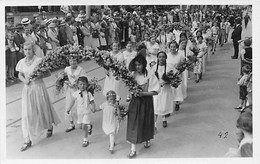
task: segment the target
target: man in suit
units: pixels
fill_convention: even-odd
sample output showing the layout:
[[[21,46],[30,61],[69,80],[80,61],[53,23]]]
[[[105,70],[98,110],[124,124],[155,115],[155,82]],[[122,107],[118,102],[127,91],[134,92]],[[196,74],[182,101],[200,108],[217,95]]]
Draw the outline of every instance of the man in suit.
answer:
[[[17,60],[16,65],[20,59],[21,60],[24,56],[23,51],[23,45],[25,41],[22,35],[23,31],[23,27],[22,24],[18,24],[15,28],[16,29],[14,33],[14,41],[17,46],[18,46],[19,50],[16,54]],[[20,72],[15,71],[15,77],[18,77],[18,73]]]
[[[239,45],[238,41],[241,40],[242,27],[241,24],[241,17],[240,19],[239,17],[235,19],[235,23],[236,23],[234,31],[232,33],[231,39],[233,39],[234,52],[234,56],[231,56],[232,59],[237,59],[238,57],[239,49]]]

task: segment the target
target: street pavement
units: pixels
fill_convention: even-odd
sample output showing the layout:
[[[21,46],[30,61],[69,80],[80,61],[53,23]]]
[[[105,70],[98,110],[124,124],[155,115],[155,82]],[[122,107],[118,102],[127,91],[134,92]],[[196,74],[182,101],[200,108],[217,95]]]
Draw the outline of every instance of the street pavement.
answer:
[[[151,141],[151,148],[145,149],[142,144],[137,146],[137,159],[142,158],[196,158],[223,157],[230,147],[237,147],[238,143],[235,135],[236,129],[236,121],[240,113],[233,108],[240,103],[238,87],[236,83],[239,76],[240,60],[235,60],[231,59],[233,52],[232,40],[230,39],[222,48],[218,45],[215,55],[211,55],[207,65],[207,69],[200,83],[195,83],[193,77],[188,83],[188,96],[181,106],[180,110],[168,118],[168,127],[163,129],[161,117],[158,120],[158,132]],[[50,138],[46,139],[44,133],[42,136],[31,148],[24,152],[19,152],[23,142],[20,117],[21,115],[21,103],[20,99],[23,84],[19,83],[6,88],[6,159],[104,159],[108,158],[121,159],[125,159],[130,150],[130,146],[126,141],[126,121],[121,121],[120,130],[116,137],[115,153],[111,155],[108,150],[109,146],[109,137],[105,135],[102,129],[102,112],[92,114],[92,122],[94,126],[93,133],[89,138],[90,142],[89,146],[85,148],[81,147],[83,136],[83,131],[78,128],[70,133],[65,133],[68,123],[64,118],[64,95],[55,96],[53,93],[53,87],[55,80],[55,74],[60,71],[55,71],[52,75],[44,80],[55,109],[59,116],[62,122],[54,128],[54,135]],[[89,79],[95,77],[100,80],[99,83],[103,88],[105,75],[103,69],[101,68],[92,61],[88,61],[80,64],[86,71]],[[105,97],[100,92],[94,95],[96,104],[98,106],[105,101]],[[248,28],[243,30],[242,37],[252,36],[252,26],[250,21]],[[124,88],[120,91],[123,96],[121,103],[127,105],[125,101],[126,97],[127,89]]]

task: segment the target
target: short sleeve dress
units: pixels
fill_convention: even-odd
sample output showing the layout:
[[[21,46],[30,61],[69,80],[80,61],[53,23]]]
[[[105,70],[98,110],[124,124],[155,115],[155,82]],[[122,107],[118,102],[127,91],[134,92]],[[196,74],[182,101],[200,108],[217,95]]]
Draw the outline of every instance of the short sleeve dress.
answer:
[[[184,101],[184,100],[187,96],[186,89],[187,91],[187,86],[185,85],[184,78],[185,78],[184,73],[186,72],[183,72],[182,75],[182,81],[180,85],[176,88],[172,88],[173,94],[173,101]],[[170,53],[167,54],[167,64],[171,69],[172,70],[176,70],[177,65],[182,61],[185,60],[185,57],[183,53],[179,53],[179,52],[175,55],[173,55]]]
[[[106,101],[105,103],[104,101],[104,103],[100,105],[100,109],[104,110],[103,111],[103,115],[102,128],[104,132],[104,133],[108,135],[112,133],[116,133],[117,127],[118,129],[118,124],[117,119],[115,113],[116,108],[115,107],[111,105]]]
[[[28,85],[24,85],[22,92],[22,128],[24,137],[29,137],[33,140],[34,138],[39,136],[44,129],[50,129],[54,123],[56,125],[61,122],[60,121],[57,114],[54,109],[51,102],[45,85],[42,79],[37,79],[39,80],[30,81],[32,82]],[[25,62],[25,58],[21,59],[17,64],[16,69],[16,71],[20,72],[24,74],[25,78],[29,77],[30,73],[32,73],[35,67],[40,63],[41,59],[40,57],[35,56],[32,64],[28,66]]]
[[[74,83],[75,85],[77,81],[80,76],[84,76],[85,74],[83,68],[79,66],[78,65],[76,69],[73,73],[71,67],[72,66],[69,66],[65,68],[64,71],[68,76],[69,82],[73,85]],[[74,88],[72,88],[67,85],[65,85],[66,89],[65,94],[66,95],[65,100],[65,109],[67,109],[69,107],[70,103],[72,100],[72,94],[77,90]],[[76,115],[75,110],[72,110],[72,112],[70,112],[71,116],[75,117]]]
[[[171,88],[170,84],[163,84],[165,85],[161,85],[161,89],[160,93],[157,95],[153,96],[154,104],[154,111],[156,115],[160,115],[162,116],[173,112],[173,104],[174,104],[173,100],[173,96],[172,87]],[[165,66],[162,66],[158,65],[158,70],[157,70],[159,78],[158,81],[159,79],[160,84],[162,84],[164,81],[162,79],[163,74],[168,72],[171,69],[168,67],[167,66],[165,71]],[[157,66],[156,64],[153,68],[153,72],[151,73],[155,73],[156,71]]]
[[[154,133],[154,110],[153,97],[151,96],[147,96],[137,97],[133,96],[130,102],[128,109],[127,133],[126,140],[134,144],[136,144],[153,139]],[[158,80],[154,74],[148,74],[147,76],[134,73],[135,79],[136,79],[138,84],[142,86],[144,92],[145,91],[149,91],[160,92],[160,85]]]
[[[122,85],[122,81],[116,79],[113,75],[112,71],[110,69],[109,71],[109,76],[106,75],[105,82],[104,81],[103,95],[105,96],[108,91],[112,90],[116,92],[117,96],[117,100],[121,99],[120,98],[120,87],[124,86]],[[112,51],[110,55],[118,60],[118,61],[123,62],[124,60],[123,54],[120,52],[116,53],[118,54],[113,54]]]

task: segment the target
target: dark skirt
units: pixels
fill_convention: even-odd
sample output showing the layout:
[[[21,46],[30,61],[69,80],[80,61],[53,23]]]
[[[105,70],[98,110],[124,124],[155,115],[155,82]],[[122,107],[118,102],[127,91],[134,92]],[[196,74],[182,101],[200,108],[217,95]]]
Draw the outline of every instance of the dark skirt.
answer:
[[[247,98],[247,94],[248,94],[247,90],[247,86],[240,86],[240,99],[242,100],[246,100]]]
[[[14,68],[16,65],[17,58],[16,57],[16,52],[12,52],[8,51],[10,52],[6,52],[6,65],[9,67]]]
[[[132,142],[130,143],[136,144],[153,139],[154,133],[154,113],[153,98],[152,96],[138,97],[134,97],[134,95],[129,105],[128,113],[127,132],[127,141]]]

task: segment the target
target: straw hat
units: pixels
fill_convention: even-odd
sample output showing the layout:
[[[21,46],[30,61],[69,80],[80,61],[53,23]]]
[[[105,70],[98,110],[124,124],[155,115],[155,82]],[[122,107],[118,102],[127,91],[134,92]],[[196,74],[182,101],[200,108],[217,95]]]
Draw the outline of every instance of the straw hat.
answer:
[[[31,23],[31,20],[27,18],[23,18],[21,22],[22,25],[27,25]]]

